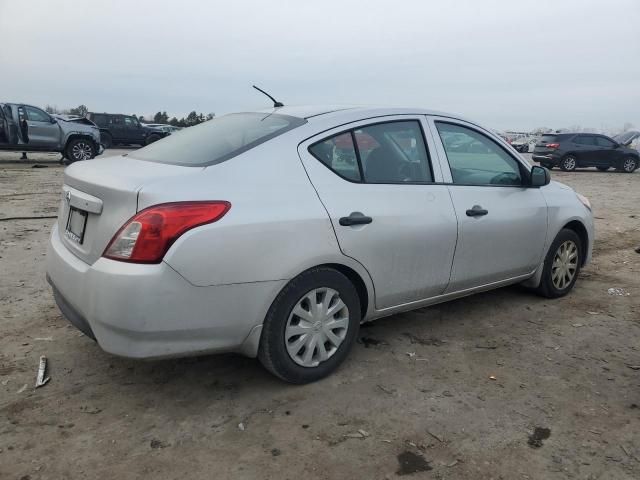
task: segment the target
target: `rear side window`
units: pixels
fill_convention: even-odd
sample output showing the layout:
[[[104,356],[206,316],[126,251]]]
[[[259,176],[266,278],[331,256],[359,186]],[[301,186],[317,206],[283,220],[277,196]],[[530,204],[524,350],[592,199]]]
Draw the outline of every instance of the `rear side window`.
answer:
[[[128,155],[133,158],[161,163],[188,166],[206,166],[221,163],[305,123],[305,119],[286,115],[257,113],[239,113],[220,116],[196,126],[183,129]]]
[[[349,180],[359,182],[361,178],[355,147],[353,141],[351,132],[347,132],[328,138],[309,147],[310,153],[332,170],[339,175]]]
[[[553,134],[544,134],[541,136],[540,143],[555,143],[558,138],[558,136]]]
[[[428,155],[419,121],[412,120],[380,123],[365,126],[327,138],[309,147],[310,153],[341,177],[356,182],[392,184],[403,183],[432,183],[433,178]]]

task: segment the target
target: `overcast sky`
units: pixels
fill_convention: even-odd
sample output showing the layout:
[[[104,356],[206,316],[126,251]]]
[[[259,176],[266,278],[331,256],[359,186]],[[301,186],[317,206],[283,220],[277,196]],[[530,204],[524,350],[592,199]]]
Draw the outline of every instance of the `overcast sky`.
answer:
[[[222,113],[270,106],[250,85],[256,83],[287,104],[345,103],[419,106],[463,114],[490,127],[505,129],[573,126],[615,128],[628,121],[640,128],[640,0],[395,0],[215,1],[172,0],[137,1],[123,0],[0,0],[0,100],[70,108],[84,103],[90,110],[147,115],[162,110],[179,117],[190,111]]]

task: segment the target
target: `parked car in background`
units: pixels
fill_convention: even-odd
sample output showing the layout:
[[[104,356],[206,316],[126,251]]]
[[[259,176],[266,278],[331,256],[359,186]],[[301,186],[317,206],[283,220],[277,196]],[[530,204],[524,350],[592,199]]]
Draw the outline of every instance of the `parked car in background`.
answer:
[[[553,134],[542,134],[540,141],[536,144],[531,160],[538,162],[544,167],[551,168],[558,166],[565,171],[572,171],[580,167],[595,167],[603,172],[611,168],[630,173],[634,172],[640,164],[640,155],[638,151],[621,144],[615,140],[604,135],[588,133],[561,133]]]
[[[172,133],[181,130],[182,127],[179,127],[166,124],[155,124],[145,123],[147,124],[142,124],[149,127],[156,128],[160,129],[165,132]]]
[[[527,153],[534,150],[537,139],[534,137],[529,136],[527,137],[521,137],[511,141],[510,143],[515,150],[521,153]]]
[[[459,117],[419,109],[311,107],[298,106],[221,116],[123,156],[74,165],[66,169],[58,221],[51,234],[46,269],[56,302],[66,317],[107,351],[123,357],[151,358],[234,351],[258,358],[268,370],[288,382],[303,383],[316,380],[332,372],[347,357],[363,322],[519,282],[552,299],[571,292],[582,266],[590,260],[593,242],[593,219],[589,201],[565,185],[550,181],[549,170],[529,164],[493,133]]]
[[[120,144],[145,146],[169,135],[169,132],[143,124],[134,116],[119,114],[99,113],[89,112],[86,117],[96,124],[100,128],[101,141],[105,148]]]
[[[91,159],[102,153],[104,149],[100,143],[100,133],[97,127],[90,121],[84,118],[50,114],[37,107],[29,105],[16,103],[0,103],[0,151],[35,152],[60,152],[69,162]]]

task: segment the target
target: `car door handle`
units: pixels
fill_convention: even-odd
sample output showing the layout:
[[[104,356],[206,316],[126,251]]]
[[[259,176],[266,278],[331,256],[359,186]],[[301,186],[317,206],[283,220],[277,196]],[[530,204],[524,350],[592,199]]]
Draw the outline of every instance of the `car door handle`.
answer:
[[[347,217],[341,217],[339,220],[339,224],[342,226],[349,226],[369,224],[374,220],[370,216],[366,216],[359,212],[353,212]]]
[[[474,205],[471,209],[466,210],[466,215],[471,217],[482,216],[483,216],[488,214],[488,210],[482,208],[482,207],[478,205]]]

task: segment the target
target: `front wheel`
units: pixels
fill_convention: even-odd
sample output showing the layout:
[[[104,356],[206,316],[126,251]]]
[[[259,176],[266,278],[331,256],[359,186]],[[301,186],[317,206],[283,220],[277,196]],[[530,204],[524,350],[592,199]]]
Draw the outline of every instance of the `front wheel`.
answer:
[[[146,138],[146,145],[148,145],[155,142],[160,139],[160,136],[155,134],[153,134]]]
[[[577,165],[577,160],[575,156],[571,155],[566,155],[562,160],[560,164],[560,168],[564,171],[573,171],[576,169]]]
[[[541,281],[537,291],[540,295],[549,298],[557,298],[568,294],[572,289],[577,279],[583,260],[583,247],[580,239],[574,230],[566,229],[562,229],[555,238],[545,258]]]
[[[632,157],[626,157],[623,161],[620,170],[627,173],[632,173],[637,169],[638,165],[638,161],[636,158]]]
[[[319,267],[307,271],[290,281],[284,288],[273,303],[264,321],[258,356],[265,368],[278,377],[290,383],[301,384],[312,382],[324,377],[332,372],[344,361],[356,339],[361,318],[360,303],[357,291],[349,279],[341,273],[333,269],[325,267]]]
[[[69,142],[65,150],[65,157],[71,162],[93,159],[96,153],[96,148],[93,142],[86,139],[81,138],[79,139],[74,139]]]

